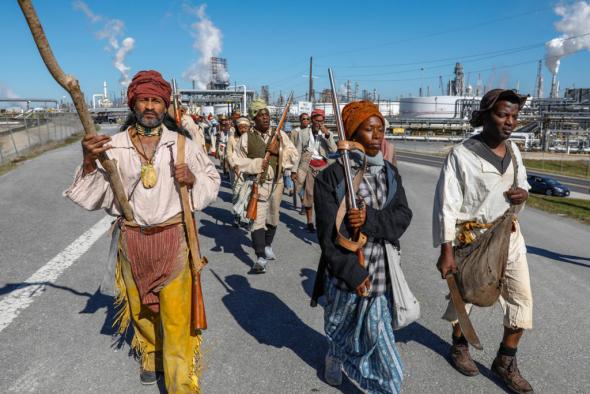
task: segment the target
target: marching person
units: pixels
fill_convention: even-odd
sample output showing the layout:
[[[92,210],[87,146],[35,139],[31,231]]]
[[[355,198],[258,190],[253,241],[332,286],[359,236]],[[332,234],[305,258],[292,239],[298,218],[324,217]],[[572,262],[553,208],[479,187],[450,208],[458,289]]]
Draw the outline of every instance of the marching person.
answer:
[[[236,154],[236,148],[238,147],[241,136],[249,131],[251,127],[251,123],[249,119],[244,117],[241,117],[235,121],[236,129],[235,133],[231,134],[228,140],[226,159],[229,170],[230,177],[232,185],[232,203],[235,204],[241,199],[245,203],[239,213],[235,213],[234,219],[237,226],[247,226],[249,222],[245,215],[249,194],[248,193],[249,189],[244,186],[244,178],[237,165],[235,160]]]
[[[470,238],[479,236],[485,232],[486,226],[502,216],[512,204],[522,204],[527,200],[529,187],[525,168],[516,144],[508,140],[517,123],[517,116],[526,99],[511,90],[494,89],[485,94],[481,101],[479,110],[473,112],[471,123],[474,127],[483,126],[483,132],[454,147],[447,157],[440,174],[435,196],[433,212],[433,233],[434,245],[441,247],[437,267],[443,278],[457,270],[453,247],[464,245]],[[533,389],[527,380],[520,374],[516,358],[517,348],[525,329],[532,329],[532,298],[525,244],[520,228],[519,222],[514,219],[501,295],[499,300],[504,312],[504,335],[491,370],[503,380],[510,390],[517,393],[532,393]],[[451,363],[458,371],[468,376],[478,375],[479,371],[470,355],[468,344],[461,330],[453,304],[449,303],[443,318],[452,323]],[[516,187],[513,187],[515,167],[513,163],[517,163]],[[475,230],[465,235],[466,224]],[[466,304],[467,313],[472,305]]]
[[[391,253],[399,253],[399,239],[410,224],[412,213],[408,206],[401,178],[397,170],[391,163],[384,161],[380,148],[384,133],[384,119],[376,106],[370,101],[358,101],[347,104],[342,111],[342,116],[346,138],[362,145],[366,153],[355,150],[350,152],[354,176],[360,171],[365,158],[368,165],[356,194],[360,203],[358,209],[350,209],[341,228],[336,229],[335,220],[340,203],[344,198],[344,167],[341,159],[329,166],[316,177],[314,196],[318,237],[321,248],[321,256],[312,296],[312,306],[316,305],[319,297],[325,294],[324,327],[329,346],[325,361],[324,375],[328,384],[336,386],[342,383],[342,369],[364,389],[371,393],[399,393],[403,378],[402,365],[395,343],[392,324],[392,284],[388,262],[395,258]],[[366,264],[362,267],[357,254],[341,247],[336,241],[338,230],[347,237],[359,230],[369,238],[362,249]]]
[[[140,378],[141,384],[155,384],[158,377],[157,372],[163,372],[167,393],[199,393],[199,382],[201,333],[191,330],[191,291],[192,283],[187,244],[178,185],[188,185],[192,210],[202,210],[216,198],[220,183],[219,175],[203,150],[191,138],[185,141],[186,163],[177,164],[177,150],[179,139],[189,135],[182,130],[171,130],[163,123],[171,98],[171,88],[158,71],[137,72],[128,88],[127,96],[132,115],[122,131],[111,137],[104,135],[86,136],[83,141],[83,163],[76,173],[73,184],[64,192],[65,196],[87,210],[105,209],[108,213],[117,217],[113,239],[118,245],[116,256],[115,279],[118,333],[124,335],[130,323],[134,332],[131,346],[141,359]],[[133,222],[124,220],[116,203],[105,172],[96,162],[102,152],[117,161],[119,171],[134,214]]]
[[[193,140],[198,146],[202,147],[204,152],[206,152],[204,132],[202,128],[195,122],[191,116],[187,114],[189,108],[183,105],[181,108],[181,112],[182,116],[181,119],[182,127],[186,129],[190,134]]]
[[[299,135],[302,131],[305,133],[309,131],[310,127],[310,118],[309,114],[305,112],[300,114],[299,118],[300,124],[299,126],[293,129],[290,135],[290,138],[294,145],[297,146],[297,142]],[[292,171],[291,175],[294,185],[293,202],[292,202],[294,210],[301,206],[300,214],[304,214],[305,210],[301,203],[301,195],[302,189],[297,187],[296,176],[296,167]]]
[[[231,129],[232,125],[231,120],[225,115],[223,114],[219,116],[220,129],[219,127],[217,142],[218,142],[217,155],[220,162],[220,166],[222,167],[222,171],[224,176],[228,174],[228,169],[226,165],[226,155],[227,143],[230,135],[232,131]]]
[[[328,166],[328,158],[329,154],[337,151],[336,143],[332,134],[324,125],[325,113],[322,109],[315,109],[311,115],[311,128],[299,130],[296,146],[300,159],[294,164],[295,174],[291,176],[298,185],[297,189],[304,191],[302,202],[306,214],[307,222],[307,228],[310,233],[315,233],[315,228],[313,221],[313,200],[314,180],[320,171]]]
[[[238,145],[235,149],[234,159],[239,173],[250,174],[250,179],[262,173],[265,181],[260,185],[257,209],[257,215],[251,230],[252,243],[257,257],[253,270],[259,273],[265,273],[268,260],[275,260],[276,257],[272,249],[272,244],[279,221],[279,211],[283,188],[283,171],[292,168],[294,163],[298,158],[297,150],[285,133],[281,131],[276,144],[270,144],[271,139],[275,132],[270,125],[270,115],[266,103],[262,100],[254,100],[249,107],[250,116],[254,122],[254,127],[248,132],[241,135]],[[267,151],[271,152],[270,163],[267,168],[263,168],[263,159]]]

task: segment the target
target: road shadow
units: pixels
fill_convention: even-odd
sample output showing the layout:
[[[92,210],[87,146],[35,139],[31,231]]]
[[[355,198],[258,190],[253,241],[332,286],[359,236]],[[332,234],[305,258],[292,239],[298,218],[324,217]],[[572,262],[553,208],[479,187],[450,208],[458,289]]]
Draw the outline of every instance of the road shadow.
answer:
[[[253,288],[246,277],[239,275],[232,275],[226,276],[223,282],[212,269],[212,272],[228,293],[221,300],[243,330],[253,337],[261,344],[278,348],[288,348],[307,364],[316,371],[319,379],[323,380],[324,359],[327,349],[327,344],[324,336],[305,324],[287,305],[271,292]],[[362,393],[351,382],[346,379],[338,389],[345,393]]]
[[[429,329],[418,322],[414,322],[408,326],[396,331],[395,332],[395,342],[402,343],[416,342],[436,353],[448,362],[450,363],[450,359],[449,356],[451,345]],[[506,389],[503,383],[494,375],[490,369],[477,361],[474,360],[482,376],[483,376],[495,383],[498,388],[507,393],[511,392]],[[462,376],[458,371],[458,377]]]
[[[590,268],[590,257],[585,257],[577,256],[573,255],[563,254],[534,246],[527,245],[527,253],[536,255],[548,258],[557,261],[580,266]],[[584,263],[576,260],[588,261],[588,263]]]
[[[101,293],[99,288],[93,293],[79,291],[70,287],[60,285],[48,282],[22,282],[20,283],[10,283],[0,288],[0,296],[6,295],[16,290],[32,286],[39,287],[34,291],[45,291],[45,288],[49,287],[68,292],[74,295],[87,298],[87,302],[83,309],[78,313],[83,314],[94,314],[103,308],[105,311],[105,319],[100,330],[100,334],[111,336],[114,340],[112,347],[118,349],[122,348],[125,343],[130,346],[132,337],[132,330],[129,330],[124,336],[119,336],[114,325],[117,310],[114,305],[114,297]]]
[[[314,243],[318,243],[317,237],[316,233],[309,233],[306,226],[306,221],[305,216],[300,216],[303,218],[300,220],[296,219],[287,214],[281,210],[280,215],[280,221],[284,223],[288,229],[293,235],[307,244],[310,245]],[[290,210],[289,204],[283,200],[281,203],[281,208],[285,210]]]
[[[199,228],[199,232],[202,236],[213,239],[215,243],[211,251],[229,253],[233,254],[237,258],[249,267],[253,266],[253,262],[245,248],[251,248],[251,242],[247,232],[243,229],[227,224],[219,225],[208,220],[201,220],[201,227]],[[222,211],[219,208],[214,208]]]

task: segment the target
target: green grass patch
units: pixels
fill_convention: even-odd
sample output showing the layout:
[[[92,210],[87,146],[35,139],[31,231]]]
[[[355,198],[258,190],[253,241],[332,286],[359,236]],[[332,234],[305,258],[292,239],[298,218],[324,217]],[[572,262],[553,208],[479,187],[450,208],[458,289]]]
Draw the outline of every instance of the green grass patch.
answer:
[[[527,205],[534,208],[540,209],[547,212],[563,215],[576,219],[586,224],[590,224],[590,200],[585,200],[581,199],[547,196],[542,196],[531,194],[529,194],[529,198],[527,201]]]
[[[564,175],[580,177],[585,178],[590,177],[590,160],[548,160],[528,159],[524,159],[524,164],[527,169],[534,169]]]
[[[0,165],[0,176],[16,168],[19,163],[36,157],[48,151],[62,147],[71,144],[75,142],[80,142],[84,135],[84,132],[79,132],[71,135],[65,139],[60,141],[50,141],[40,146],[34,148],[30,150],[25,154],[17,157],[9,162]]]

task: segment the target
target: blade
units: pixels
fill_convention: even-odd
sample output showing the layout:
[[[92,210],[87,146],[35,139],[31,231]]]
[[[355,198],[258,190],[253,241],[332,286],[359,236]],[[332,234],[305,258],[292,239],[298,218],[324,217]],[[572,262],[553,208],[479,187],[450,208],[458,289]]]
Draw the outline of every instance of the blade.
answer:
[[[450,293],[451,299],[456,311],[461,329],[467,341],[474,347],[479,350],[484,350],[466,311],[465,305],[456,282],[454,274],[449,274],[446,278]]]

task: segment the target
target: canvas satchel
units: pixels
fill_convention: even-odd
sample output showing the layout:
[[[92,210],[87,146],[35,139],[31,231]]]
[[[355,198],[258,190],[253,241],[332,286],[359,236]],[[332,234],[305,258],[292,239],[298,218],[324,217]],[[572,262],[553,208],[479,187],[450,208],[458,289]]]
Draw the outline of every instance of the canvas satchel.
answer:
[[[409,325],[420,318],[420,304],[410,289],[404,275],[401,265],[401,253],[399,249],[395,247],[389,242],[385,242],[385,246],[393,295],[393,314],[392,325],[394,330],[398,330]]]
[[[496,302],[501,294],[503,285],[510,244],[510,238],[513,228],[513,222],[516,217],[518,205],[511,205],[503,215],[485,227],[490,227],[482,234],[477,236],[467,244],[455,246],[454,251],[455,258],[458,269],[458,285],[462,296],[465,301],[481,307],[491,306]],[[513,187],[517,186],[518,165],[510,142],[505,145],[510,153],[514,171]]]

